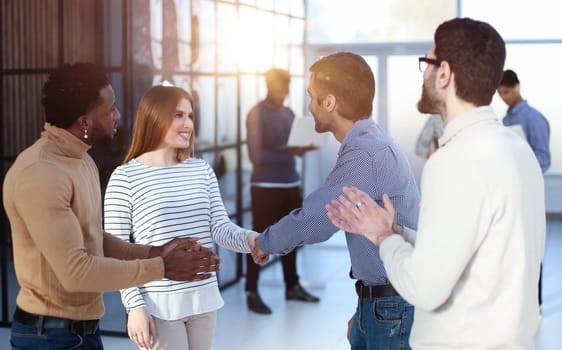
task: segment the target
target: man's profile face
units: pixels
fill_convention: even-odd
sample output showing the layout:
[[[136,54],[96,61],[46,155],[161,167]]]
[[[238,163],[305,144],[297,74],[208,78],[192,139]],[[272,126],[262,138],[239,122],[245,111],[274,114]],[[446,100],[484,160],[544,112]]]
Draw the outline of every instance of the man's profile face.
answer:
[[[418,112],[425,114],[439,114],[442,112],[439,110],[440,102],[437,94],[436,83],[436,75],[439,68],[438,66],[432,64],[428,64],[423,74],[423,79],[422,90],[420,99],[417,104]],[[435,45],[426,55],[426,57],[434,59],[436,58],[435,53]]]
[[[510,107],[512,107],[516,105],[519,99],[519,86],[518,84],[512,87],[501,85],[498,87],[497,91],[499,95],[506,104]]]
[[[117,122],[121,116],[115,105],[115,96],[114,91],[111,85],[108,85],[100,90],[100,95],[98,104],[85,115],[88,121],[88,139],[86,140],[93,144],[96,143],[108,143],[112,140],[117,130]]]
[[[321,98],[315,86],[315,79],[313,74],[310,78],[307,90],[310,100],[308,108],[313,116],[315,123],[315,128],[316,132],[321,133],[325,132],[330,131],[329,123],[330,117],[323,107],[323,98]]]

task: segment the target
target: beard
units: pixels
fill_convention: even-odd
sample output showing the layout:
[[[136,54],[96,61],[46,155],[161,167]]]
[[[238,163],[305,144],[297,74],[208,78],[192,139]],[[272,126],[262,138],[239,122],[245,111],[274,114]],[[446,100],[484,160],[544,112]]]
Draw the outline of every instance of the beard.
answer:
[[[442,103],[436,95],[435,82],[433,73],[428,79],[424,80],[422,87],[422,91],[420,99],[417,104],[417,108],[420,113],[427,114],[441,114]]]
[[[98,125],[94,124],[89,132],[90,134],[91,143],[94,144],[106,145],[111,144],[114,138],[116,132],[117,126],[114,126],[110,131]]]
[[[112,143],[114,139],[114,134],[110,134],[112,135],[104,135],[97,138],[93,141],[94,143],[103,145],[107,145]]]

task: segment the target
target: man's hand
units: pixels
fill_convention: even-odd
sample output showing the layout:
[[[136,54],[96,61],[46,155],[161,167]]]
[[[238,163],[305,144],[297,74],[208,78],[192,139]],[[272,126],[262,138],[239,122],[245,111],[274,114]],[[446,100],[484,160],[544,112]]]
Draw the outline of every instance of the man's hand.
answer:
[[[199,250],[202,246],[197,242],[199,238],[190,237],[188,238],[176,238],[168,242],[161,246],[151,246],[149,254],[149,258],[151,258],[159,256],[164,258],[165,257],[176,248],[188,250]]]
[[[172,280],[183,281],[192,281],[206,279],[211,277],[211,272],[219,271],[220,265],[220,259],[213,250],[202,246],[193,238],[177,238],[159,247],[152,247],[149,255],[150,257],[159,256],[163,257],[165,269],[164,277]]]
[[[380,245],[384,239],[391,235],[402,231],[401,227],[396,224],[396,214],[393,206],[387,194],[384,194],[382,198],[385,207],[381,207],[365,193],[354,187],[344,187],[343,190],[344,195],[340,195],[337,200],[332,200],[326,207],[328,216],[335,226],[349,233],[362,234],[376,245]]]
[[[256,234],[253,239],[253,243],[249,244],[252,248],[252,257],[255,263],[260,265],[265,264],[268,260],[270,255],[264,252],[263,252],[259,246],[259,234]]]
[[[250,250],[253,251],[255,244],[256,239],[259,237],[259,233],[254,231],[248,231],[247,236],[246,234],[246,239],[250,247]]]

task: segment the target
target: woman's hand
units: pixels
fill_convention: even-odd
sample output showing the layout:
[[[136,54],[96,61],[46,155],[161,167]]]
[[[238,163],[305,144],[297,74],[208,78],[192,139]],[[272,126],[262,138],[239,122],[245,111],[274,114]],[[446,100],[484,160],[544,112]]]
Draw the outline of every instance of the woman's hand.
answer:
[[[130,339],[140,347],[143,348],[150,348],[156,335],[155,327],[153,318],[144,307],[134,309],[130,310],[128,316],[127,329]]]

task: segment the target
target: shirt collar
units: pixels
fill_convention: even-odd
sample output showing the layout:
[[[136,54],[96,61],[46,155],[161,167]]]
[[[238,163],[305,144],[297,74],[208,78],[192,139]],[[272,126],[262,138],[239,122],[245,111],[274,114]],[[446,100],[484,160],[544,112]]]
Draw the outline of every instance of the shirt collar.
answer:
[[[527,107],[528,106],[527,101],[528,100],[523,100],[516,105],[510,108],[508,108],[508,114],[517,114]]]
[[[79,159],[83,158],[91,146],[85,143],[67,130],[54,126],[46,122],[44,126],[44,130],[41,134],[41,137],[49,140],[53,142],[58,148],[63,155],[73,158],[77,158]]]
[[[441,147],[445,145],[465,129],[473,125],[484,121],[493,120],[498,120],[491,106],[481,106],[468,111],[462,114],[448,123],[445,127],[444,132],[442,136],[439,140],[439,146]]]
[[[356,121],[351,128],[347,133],[342,142],[342,145],[345,144],[359,135],[372,125],[374,125],[374,121],[372,117],[367,117],[369,118],[361,119]]]

